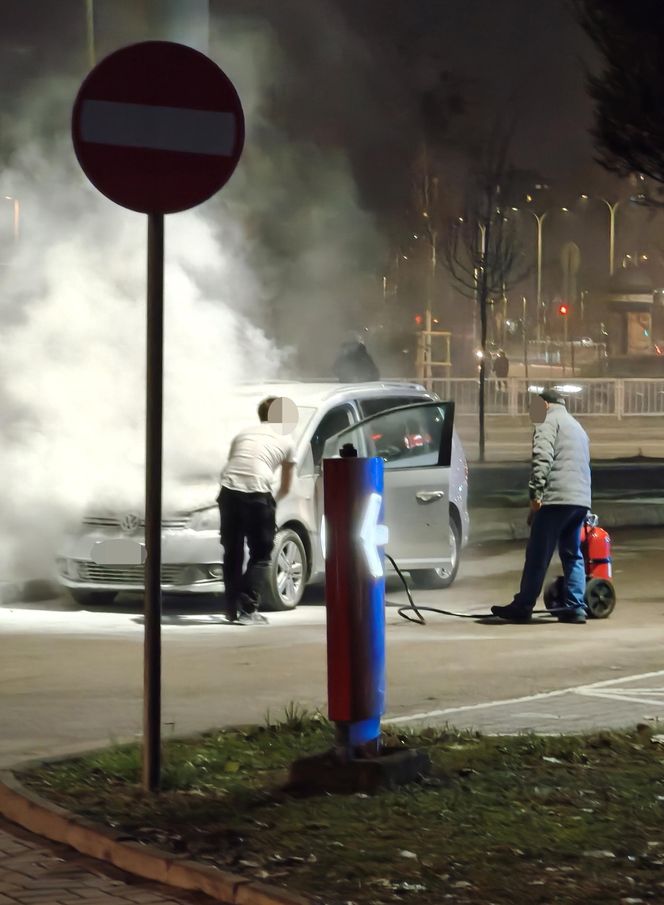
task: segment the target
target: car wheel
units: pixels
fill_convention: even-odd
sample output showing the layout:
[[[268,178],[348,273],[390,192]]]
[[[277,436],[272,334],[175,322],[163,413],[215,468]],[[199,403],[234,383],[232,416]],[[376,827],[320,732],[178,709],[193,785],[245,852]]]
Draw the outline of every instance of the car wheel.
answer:
[[[461,548],[461,533],[456,520],[451,519],[449,524],[450,536],[450,550],[451,564],[449,568],[444,568],[420,570],[411,570],[411,579],[416,587],[422,589],[444,589],[450,587],[456,578],[460,562]]]
[[[87,591],[69,588],[68,591],[72,598],[80,605],[86,607],[112,605],[117,596],[117,592],[107,591]]]
[[[302,598],[305,589],[307,573],[307,555],[302,541],[298,534],[291,529],[283,529],[277,532],[262,604],[263,609],[275,611],[293,610],[298,605]]]
[[[608,618],[615,608],[616,600],[616,596],[614,586],[610,581],[600,578],[592,578],[587,583],[584,597],[591,618],[600,619]]]

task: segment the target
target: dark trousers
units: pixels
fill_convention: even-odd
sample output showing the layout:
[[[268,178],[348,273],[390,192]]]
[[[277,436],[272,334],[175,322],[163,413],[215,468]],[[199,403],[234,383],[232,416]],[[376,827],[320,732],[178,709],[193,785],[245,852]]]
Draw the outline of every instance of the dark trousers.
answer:
[[[581,528],[588,511],[585,507],[566,505],[546,505],[534,514],[526,554],[520,589],[513,601],[514,605],[523,610],[532,611],[541,592],[551,559],[557,545],[563,569],[565,586],[565,607],[575,610],[585,610],[585,567],[580,545]]]
[[[220,509],[221,540],[224,550],[223,569],[227,609],[231,615],[235,615],[239,604],[243,610],[250,612],[258,609],[261,601],[261,594],[269,569],[276,529],[275,515],[276,507],[274,499],[270,493],[246,493],[223,487],[218,500]],[[249,559],[247,569],[243,575],[245,541],[249,550]]]

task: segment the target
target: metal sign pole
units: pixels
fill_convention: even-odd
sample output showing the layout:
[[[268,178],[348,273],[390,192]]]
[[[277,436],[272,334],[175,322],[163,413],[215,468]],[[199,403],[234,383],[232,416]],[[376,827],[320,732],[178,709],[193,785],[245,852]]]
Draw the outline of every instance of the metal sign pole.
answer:
[[[146,457],[145,543],[146,547],[144,615],[144,695],[143,748],[143,786],[148,791],[159,789],[161,768],[161,556],[162,456],[163,360],[164,219],[162,213],[149,213],[148,218],[147,331]]]
[[[146,791],[159,789],[161,768],[161,529],[162,520],[164,215],[191,209],[212,197],[228,182],[242,154],[245,130],[242,106],[232,82],[212,60],[190,47],[167,41],[144,41],[115,51],[95,66],[82,83],[72,110],[72,140],[78,161],[92,184],[110,200],[130,210],[148,214],[146,449],[145,515],[144,690],[142,779]],[[94,51],[94,0],[87,0],[89,51]],[[183,132],[192,140],[182,143]]]

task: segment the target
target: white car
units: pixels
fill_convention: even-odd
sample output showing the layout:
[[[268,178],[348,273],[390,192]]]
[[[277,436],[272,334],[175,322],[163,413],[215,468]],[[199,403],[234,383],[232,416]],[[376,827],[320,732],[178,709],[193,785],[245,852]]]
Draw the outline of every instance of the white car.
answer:
[[[233,403],[251,418],[259,401],[268,396],[289,396],[298,406],[299,421],[293,437],[296,448],[296,465],[292,491],[277,507],[277,534],[263,607],[267,609],[289,610],[301,601],[306,584],[325,574],[320,535],[322,519],[322,458],[338,455],[339,446],[352,441],[360,455],[380,455],[385,463],[385,515],[390,537],[386,550],[419,587],[448,587],[455,579],[462,549],[468,541],[467,479],[468,471],[463,449],[454,429],[454,404],[439,401],[418,384],[388,381],[352,385],[308,382],[282,382],[241,386]],[[124,550],[135,545],[137,552],[144,544],[144,517],[134,512],[90,511],[76,534],[67,539],[57,563],[60,583],[78,600],[90,603],[112,598],[121,591],[140,591],[143,587],[143,568],[140,555],[127,556],[126,565],[105,565],[93,552],[102,544]],[[219,593],[223,587],[218,508],[212,492],[208,504],[201,508],[164,513],[162,540],[162,589],[166,594]]]

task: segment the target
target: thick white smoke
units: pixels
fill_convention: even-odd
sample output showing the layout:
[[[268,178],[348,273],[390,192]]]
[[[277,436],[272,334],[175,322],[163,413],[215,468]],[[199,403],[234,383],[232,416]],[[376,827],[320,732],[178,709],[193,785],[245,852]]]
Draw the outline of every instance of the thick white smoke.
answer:
[[[21,235],[9,253],[2,249],[0,275],[0,450],[0,580],[48,576],[64,532],[75,526],[86,509],[142,509],[144,496],[146,217],[118,208],[89,185],[74,159],[69,136],[69,117],[78,82],[50,78],[23,104],[23,117],[14,124],[16,153],[0,176],[0,195],[20,199]],[[243,101],[247,123],[246,153],[224,194],[192,212],[166,217],[164,492],[165,510],[206,502],[189,496],[189,476],[210,475],[206,501],[214,500],[215,479],[236,429],[256,416],[234,392],[239,382],[269,380],[292,359],[291,347],[298,346],[317,364],[334,358],[335,346],[346,328],[343,313],[359,303],[354,294],[362,278],[362,262],[379,244],[369,218],[357,204],[355,187],[343,156],[291,140],[266,119],[263,100],[279,80],[288,80],[288,63],[269,29],[229,21],[211,43],[210,53],[233,79]],[[277,240],[266,244],[265,233]]]
[[[4,491],[0,497],[0,578],[47,574],[60,536],[89,507],[142,507],[144,475],[146,217],[119,209],[86,184],[73,163],[69,143],[64,139],[51,148],[50,156],[33,144],[0,179],[0,192],[21,199],[22,232],[2,276],[2,327],[0,331],[0,378],[3,412],[0,460]],[[246,239],[237,223],[217,211],[216,223],[197,211],[166,218],[165,331],[165,422],[164,431],[165,505],[177,508],[185,503],[180,481],[194,473],[215,476],[238,423],[227,416],[234,386],[248,376],[257,381],[274,375],[281,360],[275,348],[250,319],[258,314],[263,292],[246,260]]]

